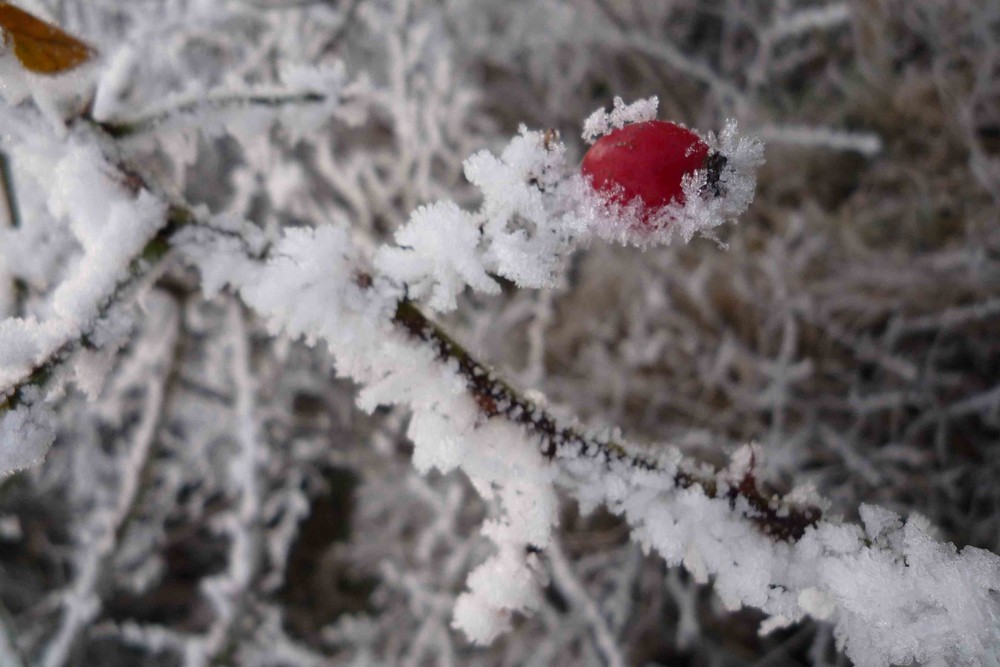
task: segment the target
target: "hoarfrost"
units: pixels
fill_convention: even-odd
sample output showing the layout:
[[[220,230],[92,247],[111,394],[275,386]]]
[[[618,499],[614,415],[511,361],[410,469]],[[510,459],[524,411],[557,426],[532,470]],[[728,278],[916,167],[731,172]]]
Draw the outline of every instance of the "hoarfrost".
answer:
[[[0,417],[0,476],[8,475],[14,472],[39,464],[56,438],[55,416],[51,409],[39,402],[39,395],[37,391],[25,390],[23,403],[11,410],[6,410]]]
[[[616,96],[613,100],[613,107],[610,113],[606,112],[603,108],[596,110],[584,121],[582,137],[587,143],[593,143],[600,137],[615,129],[620,129],[627,124],[648,121],[656,118],[659,101],[656,95],[646,99],[640,99],[630,104],[625,104],[621,97]]]
[[[788,231],[738,236],[730,263],[662,248],[627,265],[595,239],[647,248],[704,236],[745,212],[755,194],[762,144],[729,122],[706,136],[718,173],[690,173],[683,182],[684,202],[649,214],[596,196],[556,131],[521,128],[504,146],[487,111],[495,104],[574,126],[602,73],[653,70],[703,87],[710,108],[691,107],[691,117],[775,122],[763,129],[792,151],[797,145],[875,156],[880,137],[868,133],[784,123],[768,77],[801,79],[801,62],[833,82],[817,99],[842,94],[841,47],[814,41],[812,33],[839,29],[853,17],[843,3],[802,10],[742,8],[733,37],[704,38],[704,21],[677,20],[671,7],[642,8],[633,17],[603,3],[65,3],[64,17],[108,57],[65,77],[38,77],[24,72],[8,47],[0,54],[4,183],[9,215],[0,229],[3,322],[0,321],[0,474],[40,462],[57,436],[66,441],[18,486],[4,512],[61,496],[1,535],[45,562],[29,572],[59,572],[55,580],[2,591],[17,607],[0,615],[0,662],[39,655],[44,665],[89,659],[104,644],[195,666],[228,659],[244,664],[621,663],[632,657],[629,634],[667,635],[657,624],[665,615],[639,607],[674,604],[679,618],[672,648],[693,652],[692,660],[732,661],[723,647],[701,639],[704,608],[696,583],[709,583],[726,610],[748,607],[762,612],[761,635],[809,618],[821,621],[808,657],[824,662],[835,644],[857,664],[998,664],[1000,557],[974,546],[958,550],[921,516],[860,505],[860,524],[840,520],[808,483],[782,498],[765,487],[765,450],[782,476],[834,471],[816,482],[843,503],[856,471],[889,499],[896,478],[929,461],[924,431],[937,429],[933,466],[946,465],[952,415],[975,415],[968,433],[995,423],[994,377],[966,377],[952,357],[976,358],[988,345],[967,345],[945,333],[997,313],[995,299],[967,304],[988,285],[989,251],[956,251],[954,237],[907,273],[882,273],[866,256],[864,276],[810,288],[807,278],[827,270],[825,242],[805,188],[770,195],[763,216],[787,223]],[[949,181],[969,210],[993,186],[983,145],[991,121],[978,116],[980,101],[960,105],[968,133],[945,133],[947,152],[971,156],[967,178]],[[295,591],[343,593],[329,580],[355,568],[376,583],[363,600],[338,601],[336,622],[296,629]],[[963,305],[929,313],[927,299],[878,308],[869,295],[913,285],[924,291],[922,271],[954,277]],[[621,100],[585,120],[583,139],[657,117],[658,99]],[[666,429],[655,449],[628,443],[617,428],[588,430],[569,406],[579,399],[581,414],[622,416],[623,427]],[[859,414],[856,432],[898,421],[900,442],[862,453],[840,431],[846,414]],[[183,621],[129,613],[133,599],[149,601],[162,589],[186,591]],[[733,51],[704,52],[719,39],[756,41],[744,88],[726,78]],[[756,427],[764,444],[736,449],[728,469],[690,459],[691,451],[733,443]],[[351,506],[351,535],[316,538],[328,507]],[[690,53],[647,35],[697,23]],[[511,353],[495,371],[475,360],[493,336]],[[212,554],[178,589],[178,555]],[[510,100],[471,85],[476,73],[512,86]],[[934,353],[917,359],[907,350],[931,330]],[[955,490],[951,469],[926,481],[932,491]],[[867,395],[870,376],[892,376],[888,394]],[[927,51],[970,38],[913,41]],[[421,310],[464,311],[435,324]],[[996,495],[962,496],[961,512]],[[835,388],[796,389],[818,375]],[[825,366],[806,355],[837,346]],[[98,404],[89,405],[64,385],[71,380]],[[989,100],[989,77],[967,77]],[[835,412],[835,418],[802,418],[798,412]]]

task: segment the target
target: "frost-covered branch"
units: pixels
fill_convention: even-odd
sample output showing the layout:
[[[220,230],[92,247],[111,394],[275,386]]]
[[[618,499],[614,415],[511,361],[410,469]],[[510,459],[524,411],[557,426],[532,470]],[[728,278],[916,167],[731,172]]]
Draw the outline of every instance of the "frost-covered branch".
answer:
[[[360,405],[402,404],[414,412],[408,432],[415,445],[414,462],[418,468],[462,469],[485,497],[497,497],[503,514],[484,528],[499,552],[470,575],[468,592],[456,602],[455,623],[474,641],[488,642],[506,627],[513,612],[529,612],[540,604],[532,549],[546,549],[555,523],[556,488],[565,490],[586,509],[604,504],[627,519],[638,542],[659,552],[671,564],[683,563],[698,581],[714,576],[716,590],[728,606],[754,605],[771,615],[764,629],[780,627],[809,615],[834,622],[848,653],[878,655],[872,665],[923,656],[894,638],[925,621],[915,608],[947,608],[973,600],[988,617],[998,566],[996,557],[968,548],[960,555],[930,540],[913,520],[903,527],[891,513],[865,509],[865,530],[822,518],[821,505],[803,489],[783,499],[760,489],[758,449],[744,447],[727,470],[717,471],[682,455],[676,448],[644,449],[605,435],[588,434],[521,396],[424,315],[412,298],[427,298],[432,308],[448,311],[466,286],[495,293],[494,272],[527,286],[545,286],[580,238],[599,231],[608,212],[576,209],[574,201],[588,202],[578,183],[564,174],[561,149],[540,133],[522,132],[499,158],[481,152],[466,163],[467,176],[486,194],[482,209],[470,213],[446,202],[420,209],[397,236],[400,246],[379,249],[371,272],[344,225],[286,230],[262,260],[249,250],[263,248],[252,227],[233,223],[226,229],[190,221],[171,234],[181,256],[198,267],[209,294],[228,284],[277,331],[326,342],[336,358],[338,371],[361,383]],[[974,655],[985,630],[982,616],[942,629],[942,643],[922,645],[928,655]],[[719,140],[730,171],[722,177],[744,205],[749,193],[740,187],[740,170],[754,165],[753,146],[737,142],[730,132]],[[680,223],[711,228],[727,205],[704,205],[696,182],[685,192],[691,208],[670,214]],[[912,576],[970,577],[963,586],[924,587],[915,598],[893,600],[885,583],[905,586]],[[896,627],[896,633],[872,634],[871,627]],[[521,219],[533,225],[529,235],[514,225]],[[855,583],[867,576],[871,581],[861,592]],[[609,124],[630,121],[614,115]],[[865,595],[881,601],[874,607]]]
[[[401,301],[392,320],[415,338],[430,346],[440,361],[456,368],[481,413],[487,418],[499,417],[523,427],[539,439],[540,452],[547,460],[590,458],[609,466],[622,466],[638,471],[663,472],[664,468],[654,455],[604,435],[585,434],[576,428],[563,424],[547,410],[525,398],[492,370],[476,360],[461,346],[410,302]],[[753,462],[745,477],[734,486],[721,481],[701,465],[689,460],[680,466],[672,461],[674,483],[680,488],[699,486],[709,498],[722,497],[734,502],[739,498],[753,508],[750,518],[767,535],[779,540],[796,540],[820,519],[823,511],[818,507],[785,502],[759,488]]]
[[[591,627],[595,642],[606,664],[610,667],[624,667],[626,663],[621,648],[612,633],[599,607],[587,593],[574,572],[562,549],[557,542],[553,542],[546,551],[551,566],[551,570],[556,584],[560,589],[578,609],[585,622]]]
[[[5,472],[20,469],[40,460],[55,436],[40,419],[42,393],[53,380],[62,381],[70,361],[79,357],[79,353],[122,344],[121,332],[116,330],[114,314],[136,291],[150,271],[167,254],[170,236],[191,220],[184,209],[163,205],[145,190],[133,200],[124,199],[116,206],[111,204],[111,218],[106,225],[103,216],[110,213],[102,201],[96,218],[82,217],[95,213],[83,207],[73,209],[81,214],[81,224],[94,224],[95,237],[83,241],[90,246],[89,255],[76,269],[81,281],[72,280],[54,295],[57,317],[45,322],[29,319],[9,319],[0,325],[0,339],[5,347],[0,388],[0,440],[4,445],[0,468]]]
[[[129,519],[143,490],[147,468],[162,418],[167,382],[175,355],[178,330],[177,308],[167,308],[166,320],[153,328],[154,346],[148,350],[149,357],[136,361],[143,366],[142,375],[149,379],[140,420],[135,426],[133,442],[118,477],[118,489],[111,506],[94,514],[92,526],[81,527],[83,548],[77,555],[74,580],[68,590],[61,594],[62,620],[57,632],[47,646],[41,664],[47,667],[57,667],[67,663],[79,635],[101,611],[102,602],[99,587]]]
[[[878,3],[663,3],[548,0],[524,3],[175,1],[64,0],[42,16],[94,48],[94,59],[57,77],[24,73],[24,37],[4,22],[0,64],[4,181],[13,209],[0,242],[0,470],[47,462],[0,481],[0,593],[10,634],[0,661],[51,656],[49,662],[313,664],[567,664],[661,660],[802,662],[861,664],[996,664],[1000,561],[997,550],[995,433],[998,399],[992,330],[997,308],[994,39],[986,21],[944,20],[922,0],[906,13]],[[668,179],[645,166],[631,170],[669,190],[658,207],[628,199],[613,177],[651,153],[679,158]],[[150,353],[173,369],[156,410],[155,456],[148,438]],[[172,351],[159,349],[162,305],[154,285],[182,296]],[[755,188],[763,146],[722,120],[732,115],[782,148]],[[650,127],[670,127],[677,151],[649,150]],[[656,92],[661,96],[597,111],[578,129],[595,105]],[[925,512],[905,520],[870,503]],[[591,169],[601,146],[612,149],[604,171]],[[707,236],[729,249],[680,242]],[[793,633],[755,638],[811,618]],[[33,0],[11,0],[31,12],[47,9]],[[701,135],[681,123],[721,129]]]
[[[176,206],[168,208],[162,219],[162,226],[153,238],[146,243],[128,264],[123,276],[116,281],[108,292],[96,295],[95,322],[104,317],[134,294],[135,290],[170,250],[170,239],[178,230],[192,221],[191,211]],[[89,339],[92,331],[84,326],[78,330],[73,330],[54,342],[40,355],[41,359],[30,365],[22,365],[17,373],[5,370],[12,378],[0,390],[6,397],[0,404],[0,413],[17,408],[24,404],[24,395],[29,388],[44,386],[69,360],[75,352],[93,346]]]
[[[70,230],[84,251],[83,257],[53,296],[54,316],[41,323],[34,318],[11,318],[0,324],[0,342],[9,351],[0,361],[0,438],[11,443],[0,457],[2,471],[18,470],[39,460],[53,438],[34,415],[43,390],[56,380],[61,382],[81,349],[95,351],[123,343],[119,312],[166,257],[174,234],[197,219],[194,211],[155,193],[145,177],[117,156],[117,146],[109,145],[110,141],[202,109],[201,102],[192,101],[137,122],[121,124],[84,117],[77,120],[68,146],[61,146],[33,119],[13,117],[11,127],[14,154],[33,168],[35,178],[45,179],[54,174],[55,193],[46,203],[49,215],[69,217]],[[305,132],[317,118],[325,120],[331,106],[338,106],[344,71],[337,67],[331,72],[291,72],[288,79],[331,92],[283,93],[220,96],[208,103],[221,107],[294,107]],[[305,103],[319,106],[307,122],[300,107]],[[202,224],[219,226],[202,213]],[[37,159],[44,155],[53,162]]]
[[[119,108],[112,95],[122,85],[110,77],[102,80],[91,116],[110,137],[120,140],[127,140],[158,131],[188,128],[201,132],[231,133],[239,126],[247,133],[264,129],[279,118],[297,133],[306,134],[333,118],[355,123],[359,119],[367,85],[363,82],[349,82],[343,65],[339,63],[331,67],[290,68],[283,72],[279,84],[267,86],[222,86],[216,89],[183,95],[174,95],[153,107],[136,112]]]
[[[252,371],[247,328],[238,304],[230,304],[228,319],[232,336],[230,344],[232,373],[236,396],[235,414],[239,452],[232,460],[230,472],[232,485],[238,490],[238,500],[235,510],[224,518],[221,528],[230,540],[227,571],[205,581],[202,587],[211,602],[216,618],[204,636],[189,642],[185,649],[186,666],[205,667],[225,656],[233,654],[233,633],[237,631],[253,592],[252,585],[260,567],[263,552],[259,519],[262,501],[258,469],[261,457],[256,395],[257,387]]]
[[[316,104],[326,101],[326,96],[320,93],[311,92],[299,93],[287,93],[282,91],[271,94],[259,93],[218,95],[206,98],[201,97],[179,102],[169,108],[154,112],[133,120],[107,120],[100,123],[101,127],[112,137],[120,139],[152,131],[180,117],[188,116],[192,118],[189,124],[198,125],[198,114],[207,114],[258,107],[273,109],[288,105],[297,106]]]
[[[931,539],[917,519],[903,525],[894,514],[875,508],[862,508],[865,528],[821,518],[810,493],[800,489],[783,502],[762,493],[757,486],[758,452],[752,448],[741,449],[730,468],[719,473],[685,458],[674,448],[644,451],[596,436],[584,436],[517,395],[403,299],[392,283],[357,271],[357,257],[343,228],[290,231],[263,268],[215,256],[205,236],[187,238],[185,252],[201,267],[208,285],[234,284],[243,298],[277,329],[326,341],[336,356],[338,369],[362,384],[361,406],[401,402],[413,411],[409,434],[415,444],[414,463],[420,468],[463,469],[484,496],[498,496],[505,514],[484,529],[498,544],[499,554],[470,575],[470,592],[457,601],[455,621],[473,640],[489,641],[506,626],[510,613],[537,607],[529,547],[546,547],[554,520],[553,483],[577,498],[585,509],[604,504],[627,519],[638,542],[658,551],[671,564],[683,563],[700,582],[715,576],[715,588],[727,606],[752,605],[772,615],[763,630],[781,627],[808,615],[833,622],[849,656],[881,665],[929,655],[974,657],[994,642],[992,593],[1000,584],[1000,558],[970,547],[960,553]],[[919,647],[898,640],[930,620],[933,616],[942,641],[923,641]],[[970,604],[978,611],[946,626],[932,609],[956,609]],[[217,268],[221,264],[233,269],[224,280]],[[900,585],[914,594],[897,598]],[[928,587],[927,578],[946,583]]]

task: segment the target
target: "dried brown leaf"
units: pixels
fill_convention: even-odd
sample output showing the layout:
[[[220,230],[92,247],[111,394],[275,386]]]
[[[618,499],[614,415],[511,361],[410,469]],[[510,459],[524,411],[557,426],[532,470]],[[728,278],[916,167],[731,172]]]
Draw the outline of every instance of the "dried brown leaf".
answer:
[[[23,66],[30,71],[42,74],[58,74],[75,68],[92,58],[95,53],[88,45],[51,24],[7,2],[0,2],[0,27],[3,31],[4,41],[11,45],[15,55]]]

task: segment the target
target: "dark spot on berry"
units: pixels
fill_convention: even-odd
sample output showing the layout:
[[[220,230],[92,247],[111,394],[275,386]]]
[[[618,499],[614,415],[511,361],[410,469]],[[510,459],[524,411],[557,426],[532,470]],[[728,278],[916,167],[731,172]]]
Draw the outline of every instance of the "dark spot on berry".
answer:
[[[723,171],[728,162],[728,158],[717,152],[712,152],[707,157],[705,161],[705,167],[707,171],[706,182],[702,189],[702,192],[708,192],[717,197],[723,194],[723,185],[725,182],[721,177]]]

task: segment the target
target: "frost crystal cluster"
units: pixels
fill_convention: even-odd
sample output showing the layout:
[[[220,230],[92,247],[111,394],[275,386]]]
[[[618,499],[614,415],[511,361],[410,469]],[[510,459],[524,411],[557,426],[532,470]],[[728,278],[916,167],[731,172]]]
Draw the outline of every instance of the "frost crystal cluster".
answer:
[[[582,665],[725,664],[1000,665],[1000,369],[994,332],[1000,323],[1000,180],[991,101],[1000,91],[985,66],[997,35],[930,2],[787,5],[591,2],[175,0],[140,3],[24,0],[15,4],[94,47],[88,62],[58,74],[31,72],[25,48],[57,58],[58,39],[39,40],[0,5],[0,505],[0,665]],[[588,146],[614,130],[660,117],[695,127],[713,159],[683,176],[682,195],[654,213],[599,197],[578,165]]]

